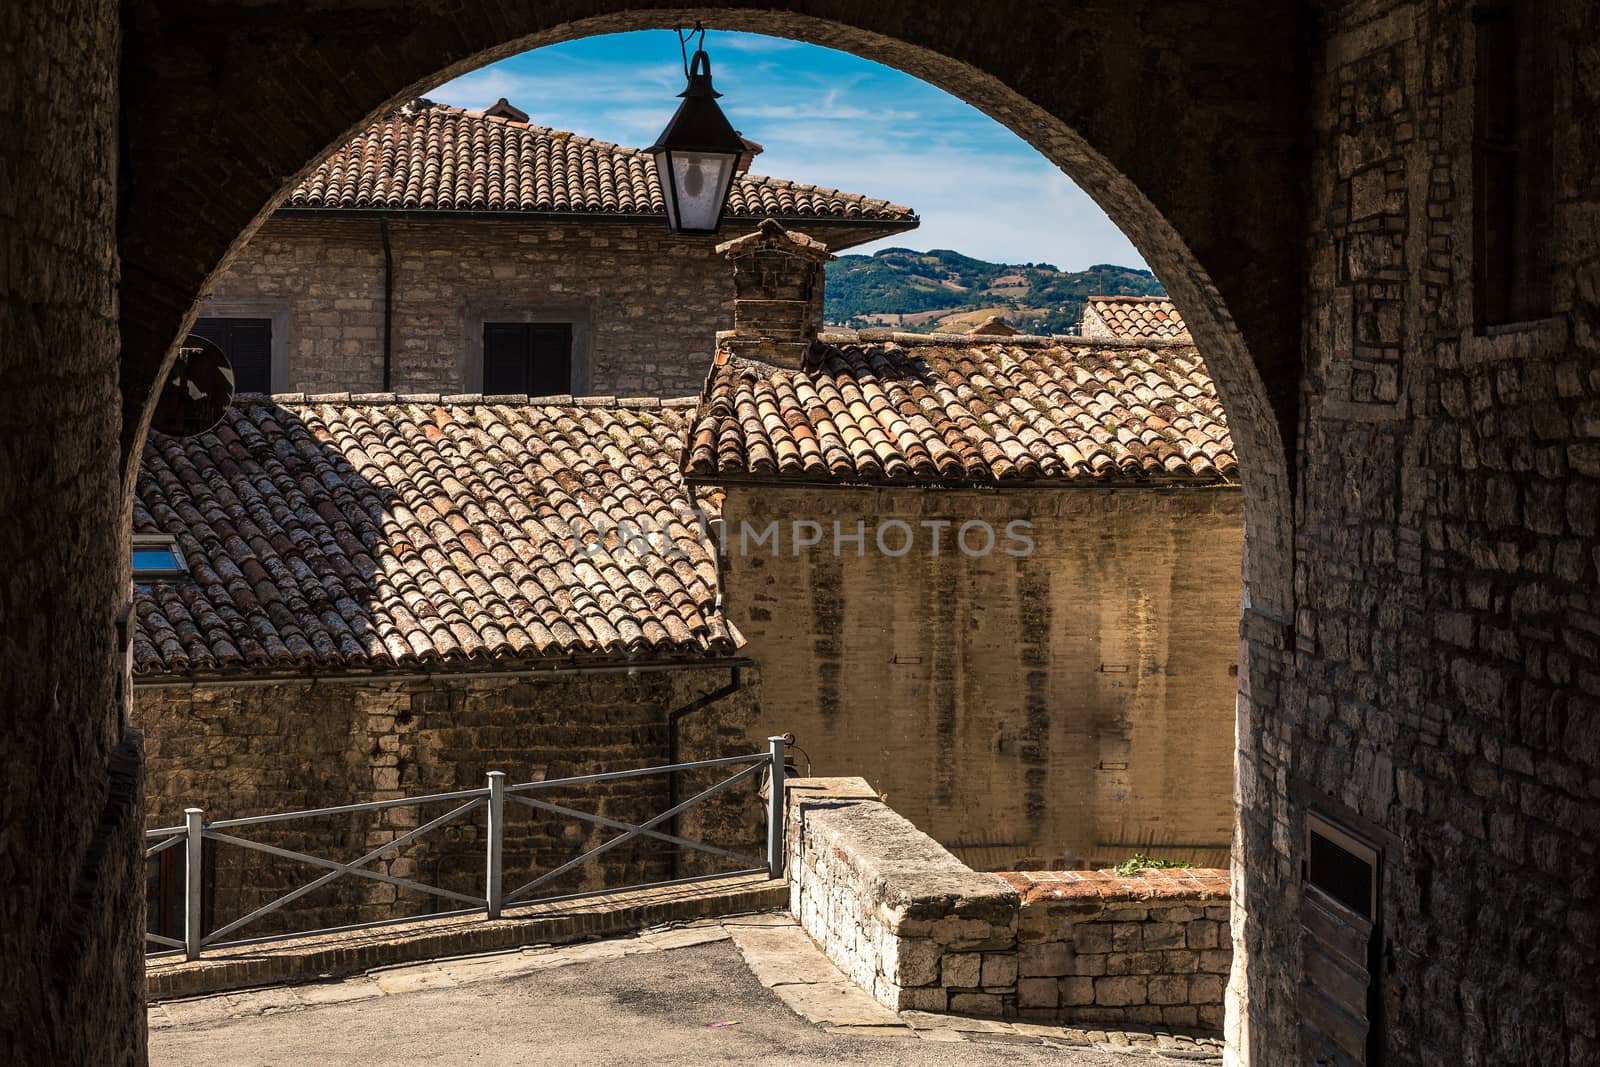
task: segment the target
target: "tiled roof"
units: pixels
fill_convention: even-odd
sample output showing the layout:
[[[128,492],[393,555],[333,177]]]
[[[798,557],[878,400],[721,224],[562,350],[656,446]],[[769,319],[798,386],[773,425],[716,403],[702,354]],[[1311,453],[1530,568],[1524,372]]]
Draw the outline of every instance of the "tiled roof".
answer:
[[[1221,482],[1237,479],[1237,462],[1227,423],[1203,361],[1193,347],[1073,344],[1039,338],[979,342],[895,334],[893,342],[821,344],[814,348],[805,370],[780,370],[719,355],[693,423],[684,467],[693,480],[797,480],[872,483],[992,484],[1041,482],[1112,484],[1160,481]]]
[[[1084,335],[1091,337],[1113,337],[1134,340],[1189,340],[1188,329],[1181,315],[1170,300],[1163,297],[1092,296],[1087,299],[1084,320]]]
[[[677,462],[689,412],[682,406],[496,403],[466,398],[243,398],[215,431],[186,440],[151,434],[141,464],[133,529],[176,534],[190,577],[138,588],[134,671],[140,675],[537,666],[556,657],[672,658],[724,653],[741,641],[715,610],[716,580],[711,546],[702,539]],[[617,525],[624,520],[683,554],[649,550]],[[601,545],[587,557],[576,543]]]
[[[601,214],[665,214],[651,156],[641,149],[615,145],[495,115],[423,102],[381,118],[324,161],[291,192],[283,207],[409,210],[455,210]],[[734,180],[727,208],[730,217],[897,221],[915,225],[916,215],[909,208],[865,196],[743,173]]]

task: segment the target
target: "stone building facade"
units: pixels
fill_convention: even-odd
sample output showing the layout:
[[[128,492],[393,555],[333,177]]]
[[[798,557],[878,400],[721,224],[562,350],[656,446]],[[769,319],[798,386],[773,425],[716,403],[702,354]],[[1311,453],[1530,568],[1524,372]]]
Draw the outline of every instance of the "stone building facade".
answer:
[[[485,328],[558,327],[569,368],[516,390],[556,395],[685,396],[696,392],[710,356],[710,330],[731,324],[731,287],[725,263],[713,251],[718,238],[670,235],[649,154],[531,124],[506,103],[478,113],[417,100],[364,130],[299,183],[286,201],[215,277],[200,313],[199,331],[229,347],[228,324],[244,324],[257,350],[231,352],[244,389],[265,392],[380,392],[478,394],[496,389],[494,342]],[[731,195],[725,232],[734,233],[767,215],[802,223],[841,248],[915,228],[914,212],[880,200],[740,172]]]
[[[201,807],[210,821],[483,788],[487,771],[505,771],[507,785],[754,752],[766,746],[748,738],[759,701],[759,677],[718,608],[716,564],[676,465],[687,409],[659,403],[540,405],[347,396],[241,400],[216,430],[188,440],[153,435],[142,466],[134,524],[139,535],[171,537],[182,567],[136,585],[133,720],[147,739],[147,828],[181,825],[185,807]],[[451,897],[345,877],[225,936],[236,939],[457,908]],[[351,860],[449,811],[449,803],[242,827],[235,836],[326,859]],[[324,871],[236,845],[208,843],[206,930],[222,928]],[[478,812],[376,860],[370,869],[468,897],[483,896],[483,815]],[[608,851],[539,889],[539,896],[730,869],[723,859],[647,839]],[[504,841],[507,891],[615,836],[613,828],[513,808]],[[637,825],[720,780],[715,770],[593,784],[540,799]],[[676,818],[680,835],[759,859],[764,849],[762,810],[753,782]],[[150,931],[171,938],[181,930],[181,857],[173,849],[151,858]],[[632,529],[664,535],[666,543],[646,544]]]
[[[243,685],[225,680],[140,685],[135,691],[135,720],[149,740],[147,822],[151,827],[181,825],[185,807],[202,806],[208,820],[363,803],[482,787],[490,770],[505,771],[508,785],[741,753],[759,701],[759,676],[752,667],[685,666],[669,670],[529,671],[519,676],[476,679],[466,672],[427,679],[291,680]],[[236,938],[395,919],[459,907],[453,900],[389,884],[346,877],[240,929]],[[247,839],[324,857],[354,858],[450,810],[446,802],[229,831]],[[266,854],[215,843],[206,873],[206,930],[218,929],[322,873]],[[450,825],[370,864],[368,869],[471,896],[483,895],[484,828],[481,814]],[[571,819],[533,816],[512,805],[502,846],[508,890],[595,847],[617,831]],[[539,889],[549,895],[652,882],[717,868],[705,854],[645,839],[610,851]],[[540,799],[638,824],[716,781],[698,771],[676,776],[627,779],[605,785],[540,792]],[[764,849],[761,801],[752,786],[685,812],[668,831],[757,857]],[[159,886],[150,904],[153,930],[182,930],[176,895]],[[709,695],[717,697],[703,713],[678,717],[674,713]]]
[[[985,334],[966,339],[875,331],[818,335],[824,259],[814,242],[770,224],[724,245],[736,275],[735,328],[724,336],[690,429],[684,466],[691,482],[718,493],[726,610],[764,672],[760,728],[795,732],[811,774],[867,776],[909,820],[979,869],[1072,868],[1117,864],[1139,851],[1212,865],[1225,863],[1233,819],[1230,784],[1243,523],[1232,442],[1205,365],[1169,304],[1164,316],[1183,340],[1107,337],[1095,343]]]

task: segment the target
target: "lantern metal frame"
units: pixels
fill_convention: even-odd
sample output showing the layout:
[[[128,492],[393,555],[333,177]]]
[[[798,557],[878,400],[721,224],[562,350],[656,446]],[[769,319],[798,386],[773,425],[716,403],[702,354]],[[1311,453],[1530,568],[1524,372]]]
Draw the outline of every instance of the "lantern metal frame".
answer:
[[[710,59],[704,48],[704,27],[698,23],[690,32],[678,31],[687,85],[679,96],[683,101],[649,151],[656,163],[657,181],[667,212],[669,230],[674,233],[703,235],[716,233],[720,230],[727,206],[728,194],[738,171],[738,159],[747,149],[746,143],[725,116],[716,101],[721,95],[713,88]],[[717,210],[711,226],[685,225],[683,207],[686,199],[680,195],[674,159],[687,154],[717,157],[725,165],[716,179]],[[697,36],[696,50],[691,57],[687,45],[688,39]]]

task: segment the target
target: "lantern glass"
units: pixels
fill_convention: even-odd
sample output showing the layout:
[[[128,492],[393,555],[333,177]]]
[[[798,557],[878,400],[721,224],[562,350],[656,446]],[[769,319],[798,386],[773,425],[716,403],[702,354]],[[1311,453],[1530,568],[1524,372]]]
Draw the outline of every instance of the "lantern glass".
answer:
[[[715,233],[718,229],[738,158],[736,154],[663,148],[655,152],[658,174],[662,177],[669,225],[675,232],[696,233]]]

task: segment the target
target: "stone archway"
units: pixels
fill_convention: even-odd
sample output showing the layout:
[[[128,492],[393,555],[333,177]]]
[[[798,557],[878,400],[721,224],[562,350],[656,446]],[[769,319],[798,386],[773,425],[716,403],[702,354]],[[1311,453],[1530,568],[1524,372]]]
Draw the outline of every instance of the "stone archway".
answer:
[[[1242,680],[1240,732],[1253,730],[1250,700],[1267,701],[1282,670],[1290,603],[1290,466],[1285,443],[1295,431],[1301,320],[1303,74],[1296,70],[1300,31],[1293,7],[1257,0],[1221,12],[1202,0],[1128,0],[1063,9],[1016,0],[974,7],[963,0],[871,4],[769,0],[685,11],[660,2],[495,0],[455,11],[419,0],[380,10],[339,3],[194,6],[177,0],[133,0],[122,7],[117,245],[120,258],[122,528],[153,391],[211,276],[260,224],[300,173],[369,118],[431,83],[517,51],[570,38],[702,19],[714,27],[771,33],[847,50],[906,71],[950,91],[1012,128],[1078,181],[1124,229],[1174,295],[1207,353],[1230,415],[1244,470],[1248,534],[1246,639],[1251,651]],[[1275,877],[1271,812],[1260,811],[1242,831],[1241,894]],[[126,581],[125,560],[95,554],[83,587],[109,590]],[[1238,793],[1252,809],[1271,802],[1241,761]],[[86,734],[117,733],[100,704],[76,728]],[[1252,1001],[1270,1000],[1284,984],[1277,974],[1250,980]],[[113,903],[102,889],[95,926],[114,929]],[[122,666],[108,657],[99,680],[112,692]],[[125,993],[133,975],[109,982]]]

